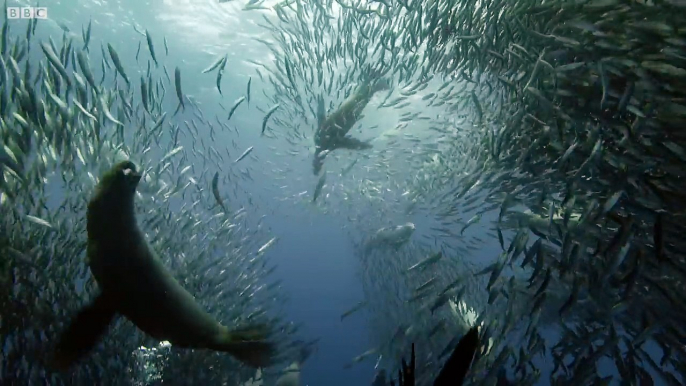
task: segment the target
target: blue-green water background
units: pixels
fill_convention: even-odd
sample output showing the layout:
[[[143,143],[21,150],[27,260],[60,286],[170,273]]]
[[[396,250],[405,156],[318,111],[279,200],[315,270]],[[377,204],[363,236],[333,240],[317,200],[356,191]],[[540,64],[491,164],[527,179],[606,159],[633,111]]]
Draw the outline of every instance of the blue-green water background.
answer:
[[[269,91],[269,85],[261,83],[252,66],[243,60],[250,59],[269,65],[268,51],[251,38],[268,36],[267,32],[254,24],[262,19],[260,12],[241,12],[239,3],[221,5],[211,1],[87,1],[69,0],[44,2],[39,4],[48,8],[49,20],[39,22],[37,37],[42,40],[50,37],[59,45],[64,33],[56,21],[69,28],[77,44],[81,44],[81,29],[92,20],[92,34],[89,59],[96,79],[100,79],[100,45],[110,43],[118,53],[134,86],[145,72],[150,58],[144,37],[134,31],[133,24],[148,30],[153,37],[160,66],[166,65],[171,77],[176,66],[181,69],[184,93],[196,99],[206,117],[226,117],[227,113],[219,107],[219,102],[229,109],[234,100],[245,94],[248,77],[253,76],[251,108],[238,110],[229,124],[239,130],[240,136],[220,129],[215,147],[221,150],[235,141],[240,151],[250,146],[255,146],[252,156],[242,162],[250,168],[254,183],[247,180],[237,181],[249,194],[253,205],[247,207],[251,217],[256,218],[268,213],[266,222],[280,241],[267,253],[278,266],[274,280],[282,280],[282,288],[290,299],[286,306],[288,318],[303,325],[300,335],[306,339],[321,338],[316,352],[305,364],[302,371],[302,385],[363,385],[371,383],[374,375],[374,359],[348,369],[342,367],[354,357],[370,348],[365,312],[360,312],[341,322],[340,315],[363,298],[362,290],[356,273],[359,268],[342,220],[331,216],[309,211],[304,205],[281,204],[275,200],[278,191],[268,169],[256,174],[270,159],[277,163],[267,146],[279,146],[278,142],[260,138],[259,131],[264,114],[254,107],[268,108],[263,93],[263,86]],[[310,174],[309,151],[304,151],[302,157],[292,157],[292,172],[306,176],[295,183],[294,190],[311,190],[316,180]],[[200,74],[219,55],[227,54],[229,58],[222,82],[224,95],[219,94],[215,86],[215,74]],[[11,25],[12,33],[20,34],[26,30],[26,20],[14,20]],[[188,111],[173,118],[176,124],[194,118]],[[173,83],[167,86],[167,101],[175,101]],[[247,204],[248,197],[240,197],[240,202],[230,203],[236,208]],[[165,55],[163,40],[166,36],[170,56]],[[169,102],[166,110],[171,114],[177,106]],[[135,59],[139,42],[142,43],[138,64]],[[164,77],[160,67],[154,77]],[[209,133],[205,132],[204,142],[210,143]],[[8,2],[8,6],[21,6],[26,4]],[[235,158],[241,153],[231,150],[231,156]],[[30,55],[41,55],[35,51]]]
[[[282,280],[282,289],[289,297],[287,318],[304,325],[300,335],[305,339],[321,338],[317,352],[304,364],[302,384],[315,386],[366,385],[373,379],[375,357],[347,369],[343,368],[351,359],[373,347],[366,309],[341,322],[340,315],[363,298],[359,261],[353,249],[347,228],[352,226],[344,215],[336,211],[323,212],[305,201],[281,200],[285,194],[279,187],[286,185],[288,194],[312,190],[317,181],[310,168],[312,133],[301,145],[299,154],[287,158],[286,166],[270,147],[284,153],[293,148],[283,140],[260,137],[262,118],[271,104],[262,93],[273,93],[270,85],[261,81],[254,71],[256,67],[245,60],[252,60],[270,66],[272,59],[270,52],[253,38],[270,39],[269,32],[258,26],[265,11],[241,11],[243,0],[220,4],[210,0],[125,1],[44,1],[51,20],[39,22],[38,39],[51,38],[57,42],[61,41],[63,32],[55,21],[63,22],[75,35],[75,41],[80,43],[81,28],[92,20],[92,39],[89,56],[96,79],[100,79],[100,45],[109,43],[116,48],[134,85],[145,72],[150,58],[144,37],[134,31],[133,24],[148,30],[154,41],[157,57],[173,77],[174,68],[178,66],[182,74],[184,93],[198,101],[205,116],[213,122],[215,114],[225,120],[227,113],[218,103],[229,109],[235,99],[244,95],[248,78],[252,77],[252,100],[250,106],[238,110],[229,123],[239,134],[218,128],[216,149],[230,148],[231,158],[236,158],[246,148],[254,145],[254,152],[238,165],[226,165],[226,170],[233,167],[250,170],[253,181],[246,179],[235,181],[246,193],[229,203],[234,208],[245,206],[254,220],[267,214],[265,222],[270,228],[270,236],[280,237],[278,243],[266,253],[278,266],[274,280]],[[229,54],[222,84],[224,95],[219,95],[215,85],[215,73],[200,74],[205,67],[224,54]],[[473,256],[474,260],[489,259],[498,255],[496,240],[488,240],[488,244]],[[399,212],[393,222],[415,221],[419,227],[415,237],[427,232],[421,218],[408,218]],[[166,110],[171,114],[177,108],[173,88],[168,84]],[[10,28],[20,36],[26,28],[26,20],[15,20]],[[178,124],[194,118],[189,110],[172,118]],[[480,225],[470,228],[471,235],[480,235],[487,230]],[[393,121],[398,116],[387,117],[386,110],[375,119]],[[153,70],[154,78],[164,78],[160,68]],[[208,133],[201,130],[205,144],[211,143]],[[170,55],[165,55],[163,41],[166,36]],[[135,58],[140,41],[141,46],[138,63]],[[190,142],[182,138],[183,146],[191,147]],[[609,371],[602,368],[598,371],[604,375]],[[287,129],[272,125],[272,130]],[[38,50],[30,55],[41,55]]]

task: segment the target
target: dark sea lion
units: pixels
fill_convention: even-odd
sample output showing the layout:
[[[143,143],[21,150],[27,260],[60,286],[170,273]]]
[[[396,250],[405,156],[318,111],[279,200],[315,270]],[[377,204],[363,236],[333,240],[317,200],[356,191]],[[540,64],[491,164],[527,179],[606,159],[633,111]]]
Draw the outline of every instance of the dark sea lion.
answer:
[[[88,235],[87,258],[92,273],[100,288],[100,294],[88,305],[81,310],[60,337],[52,362],[55,369],[65,369],[84,356],[94,347],[113,319],[119,314],[124,316],[140,329],[156,339],[169,341],[172,345],[185,348],[208,349],[229,353],[239,360],[253,367],[264,367],[268,365],[273,354],[273,346],[265,340],[269,330],[260,325],[231,330],[218,322],[197,303],[192,295],[181,286],[150,247],[138,227],[134,209],[134,198],[141,175],[131,161],[121,161],[104,174],[88,206],[87,217],[87,231]]]
[[[307,343],[300,341],[298,342],[304,344],[301,348],[296,360],[293,362],[283,370],[283,374],[276,380],[275,386],[301,386],[300,374],[303,363],[309,358],[313,351],[316,344],[320,339],[316,339]]]
[[[339,148],[355,150],[363,150],[372,148],[371,144],[346,135],[359,119],[363,110],[376,92],[387,89],[389,85],[386,79],[377,79],[373,76],[369,76],[338,108],[326,117],[325,112],[324,101],[321,95],[318,99],[318,127],[315,134],[315,153],[313,161],[313,171],[316,176],[322,168],[324,159],[329,152]]]

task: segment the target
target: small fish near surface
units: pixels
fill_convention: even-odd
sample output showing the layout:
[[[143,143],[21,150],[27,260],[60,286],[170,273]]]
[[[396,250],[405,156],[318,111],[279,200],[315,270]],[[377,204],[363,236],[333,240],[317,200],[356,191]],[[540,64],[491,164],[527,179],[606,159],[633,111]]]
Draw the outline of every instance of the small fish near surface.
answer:
[[[443,254],[439,251],[430,255],[424,259],[408,268],[406,272],[411,272],[416,270],[421,271],[434,264],[438,262],[442,258]]]
[[[343,313],[340,318],[341,320],[342,321],[349,316],[355,313],[363,308],[367,305],[367,301],[361,301],[350,309]]]
[[[249,79],[247,83],[246,91],[246,95],[248,106],[250,105],[251,89],[251,83],[252,79],[250,76]]]
[[[218,70],[216,80],[216,86],[221,96],[222,95],[221,85],[221,80],[224,73],[224,70],[226,66],[228,58],[226,56],[223,61]]]
[[[107,46],[110,56],[111,59],[114,64],[116,69],[120,76],[124,79],[127,84],[130,84],[128,77],[125,72],[124,68],[118,55],[118,54],[112,45],[108,43]]]
[[[179,104],[174,114],[174,117],[181,109],[185,110],[184,97],[181,84],[181,74],[180,70],[177,66],[175,69],[175,86],[176,94],[178,98],[179,102]]]
[[[221,65],[224,64],[227,59],[228,55],[223,55],[225,56],[220,57],[207,68],[202,71],[203,74],[206,73],[210,72],[217,68]]]
[[[227,121],[231,119],[231,118],[234,114],[236,110],[246,99],[246,97],[244,96],[242,96],[235,101],[229,112],[228,116]]]
[[[267,125],[267,123],[272,114],[278,109],[280,105],[278,104],[277,104],[271,108],[266,114],[263,120],[262,126],[261,135],[264,135]]]
[[[242,160],[246,157],[253,151],[254,147],[252,146],[251,146],[245,150],[234,162],[235,163],[237,163]]]
[[[481,215],[479,214],[471,218],[467,223],[460,231],[460,235],[463,235],[465,230],[471,226],[472,225],[478,223],[481,219]]]
[[[222,209],[224,212],[228,214],[227,208],[225,206],[220,194],[218,187],[219,172],[216,172],[214,176],[213,177],[211,185],[212,191],[212,192],[217,203]]]
[[[148,30],[146,28],[145,32],[147,43],[149,50],[151,56],[157,68],[159,65],[155,52],[154,46],[151,35],[150,34]]]

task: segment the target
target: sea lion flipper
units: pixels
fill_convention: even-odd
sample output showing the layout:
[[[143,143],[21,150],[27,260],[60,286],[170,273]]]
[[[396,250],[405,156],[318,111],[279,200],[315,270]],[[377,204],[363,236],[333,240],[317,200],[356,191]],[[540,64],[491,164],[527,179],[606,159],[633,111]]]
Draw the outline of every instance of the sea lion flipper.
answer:
[[[336,143],[336,147],[339,148],[354,150],[363,150],[372,148],[371,144],[349,136],[344,136],[337,139]]]
[[[216,349],[229,353],[242,362],[252,367],[258,368],[263,367],[267,367],[271,364],[275,351],[274,345],[267,340],[269,333],[269,329],[264,325],[250,325],[252,326],[242,327],[229,331],[223,336],[221,341]]]
[[[81,309],[66,329],[61,335],[58,343],[51,363],[54,368],[58,370],[62,370],[66,369],[90,351],[97,343],[99,339],[106,331],[110,323],[116,314],[116,310],[110,298],[100,293],[92,302]]]

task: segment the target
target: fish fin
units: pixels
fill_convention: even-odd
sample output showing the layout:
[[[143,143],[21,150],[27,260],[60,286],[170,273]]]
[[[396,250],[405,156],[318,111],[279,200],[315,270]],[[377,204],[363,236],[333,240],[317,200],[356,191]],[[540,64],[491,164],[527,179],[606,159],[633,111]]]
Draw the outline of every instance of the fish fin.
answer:
[[[365,142],[355,138],[349,136],[345,136],[337,139],[336,143],[336,147],[339,148],[354,150],[362,150],[371,149],[373,146],[369,142]]]
[[[318,127],[322,126],[326,118],[325,104],[324,99],[322,95],[319,95],[317,99],[318,104],[317,109],[317,113]]]
[[[256,368],[268,367],[272,362],[275,352],[275,348],[273,344],[267,340],[270,331],[266,325],[249,325],[251,326],[242,327],[227,331],[216,349],[221,351],[230,353],[238,360],[249,366]]]
[[[51,366],[57,370],[65,370],[88,353],[97,344],[99,339],[106,331],[109,325],[116,314],[116,309],[110,297],[104,296],[101,292],[92,302],[81,309],[70,323],[68,327],[62,332],[51,360]]]
[[[460,340],[458,344],[435,380],[434,385],[461,385],[465,378],[470,367],[479,344],[479,338],[478,327],[474,326]]]
[[[298,364],[301,365],[310,357],[313,351],[312,347],[308,345],[309,346],[305,346],[301,347],[298,356]]]

